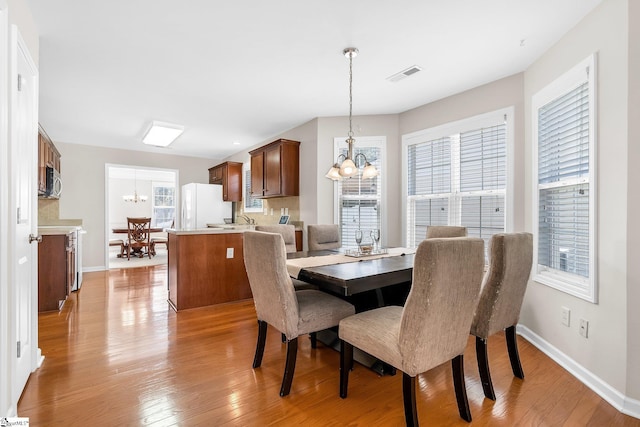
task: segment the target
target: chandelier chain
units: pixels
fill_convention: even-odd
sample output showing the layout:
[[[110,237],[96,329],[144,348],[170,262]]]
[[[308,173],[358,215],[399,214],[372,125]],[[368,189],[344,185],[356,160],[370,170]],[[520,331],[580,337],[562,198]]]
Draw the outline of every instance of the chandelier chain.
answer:
[[[353,99],[352,92],[352,78],[353,74],[352,70],[353,56],[353,52],[350,52],[349,55],[349,133],[348,135],[350,139],[353,137],[352,124],[352,97]]]

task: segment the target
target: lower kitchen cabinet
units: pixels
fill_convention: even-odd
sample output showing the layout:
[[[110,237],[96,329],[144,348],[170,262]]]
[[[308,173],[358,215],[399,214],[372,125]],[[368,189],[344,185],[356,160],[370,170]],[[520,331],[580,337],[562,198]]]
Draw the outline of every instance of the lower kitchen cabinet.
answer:
[[[243,233],[211,233],[177,232],[168,231],[168,279],[169,303],[176,311],[246,299],[252,297],[243,257]]]
[[[68,234],[42,235],[42,241],[38,246],[38,311],[41,312],[60,310],[72,288],[75,278],[75,258],[73,237],[73,233]]]

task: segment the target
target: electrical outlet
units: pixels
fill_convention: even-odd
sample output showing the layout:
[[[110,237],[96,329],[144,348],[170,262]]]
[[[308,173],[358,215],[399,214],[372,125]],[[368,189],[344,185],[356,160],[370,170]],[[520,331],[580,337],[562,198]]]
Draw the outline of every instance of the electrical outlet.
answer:
[[[580,335],[584,337],[584,338],[588,338],[588,332],[589,322],[588,321],[584,319],[580,319],[579,331]]]
[[[229,259],[234,257],[234,248],[227,248],[226,258],[228,258]]]
[[[568,327],[570,326],[570,309],[565,307],[561,307],[562,309],[562,324]]]

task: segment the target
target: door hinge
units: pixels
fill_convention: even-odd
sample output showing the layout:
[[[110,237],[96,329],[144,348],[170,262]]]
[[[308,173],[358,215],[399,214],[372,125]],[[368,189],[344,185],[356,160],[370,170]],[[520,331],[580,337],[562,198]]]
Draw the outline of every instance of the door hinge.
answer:
[[[17,358],[20,358],[21,356],[21,343],[19,340],[17,343]]]
[[[21,216],[21,208],[19,207],[17,207],[17,224],[20,224]]]
[[[22,78],[21,74],[18,74],[17,79],[17,90],[20,91],[22,90]]]

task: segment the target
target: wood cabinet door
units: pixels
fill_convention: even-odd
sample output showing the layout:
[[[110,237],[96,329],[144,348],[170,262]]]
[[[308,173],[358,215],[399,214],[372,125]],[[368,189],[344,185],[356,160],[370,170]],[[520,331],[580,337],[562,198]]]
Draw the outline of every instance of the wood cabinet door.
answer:
[[[251,190],[252,196],[257,197],[262,197],[264,194],[264,152],[263,151],[252,154],[251,159]]]
[[[265,150],[264,169],[264,196],[272,196],[281,194],[281,146],[277,146]]]
[[[227,197],[226,196],[225,201],[233,201],[238,202],[242,200],[243,187],[242,186],[242,174],[243,176],[242,168],[244,166],[240,163],[229,162],[227,165],[227,171],[225,184]]]

